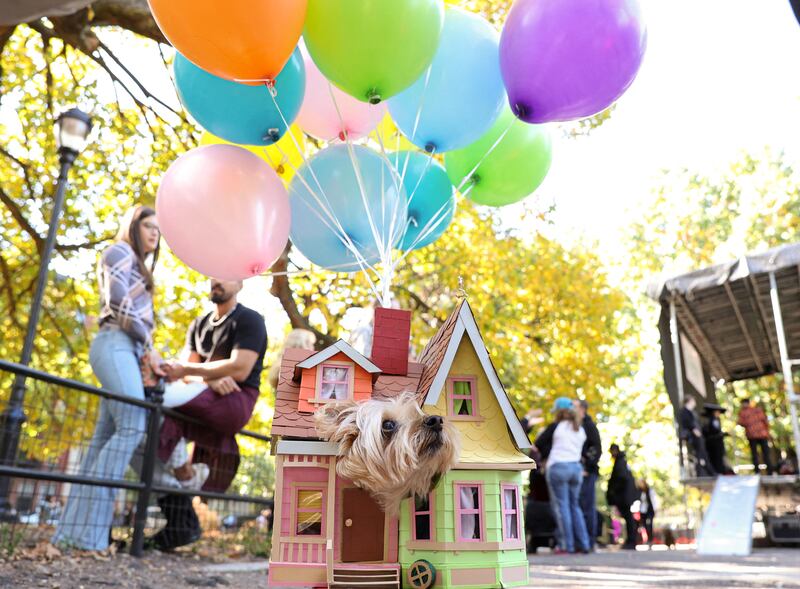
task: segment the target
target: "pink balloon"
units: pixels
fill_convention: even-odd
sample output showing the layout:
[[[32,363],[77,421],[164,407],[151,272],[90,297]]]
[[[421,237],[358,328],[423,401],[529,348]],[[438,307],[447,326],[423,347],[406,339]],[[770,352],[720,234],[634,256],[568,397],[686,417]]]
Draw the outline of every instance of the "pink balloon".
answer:
[[[309,56],[305,55],[306,87],[304,99],[299,113],[295,121],[301,129],[311,135],[327,141],[338,139],[344,140],[346,136],[353,140],[367,135],[378,125],[387,110],[385,104],[372,105],[358,100],[334,86],[323,75]]]
[[[240,147],[231,145],[209,145],[190,150],[175,160],[164,175],[157,193],[156,210],[163,236],[175,254],[190,267],[205,275],[224,280],[241,280],[263,273],[278,258],[287,242],[291,216],[286,189],[274,170],[257,156]]]

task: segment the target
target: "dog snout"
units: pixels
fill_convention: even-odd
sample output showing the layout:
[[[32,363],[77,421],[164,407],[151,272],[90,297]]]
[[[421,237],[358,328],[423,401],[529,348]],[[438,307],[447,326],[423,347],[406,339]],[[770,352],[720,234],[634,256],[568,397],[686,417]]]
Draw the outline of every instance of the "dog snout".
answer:
[[[436,415],[429,415],[424,418],[423,423],[425,427],[435,431],[441,431],[443,427],[443,417]]]

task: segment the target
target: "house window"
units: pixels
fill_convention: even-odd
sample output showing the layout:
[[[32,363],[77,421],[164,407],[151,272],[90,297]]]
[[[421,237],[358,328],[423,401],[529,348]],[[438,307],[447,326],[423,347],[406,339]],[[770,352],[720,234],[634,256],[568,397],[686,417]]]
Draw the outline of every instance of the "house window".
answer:
[[[457,506],[456,511],[456,515],[457,537],[459,541],[469,541],[476,542],[483,541],[482,519],[482,506],[481,485],[471,483],[469,484],[458,484],[455,486]]]
[[[427,495],[421,497],[415,495],[412,514],[412,520],[413,540],[431,540],[433,527],[434,523],[433,518],[433,507],[434,501],[433,492]]]
[[[344,400],[348,398],[350,386],[350,374],[351,368],[347,366],[333,365],[324,365],[321,367],[322,373],[319,397],[320,395],[320,399],[327,400]]]
[[[450,415],[457,417],[474,417],[478,416],[477,400],[477,380],[473,377],[454,377],[448,380],[448,387],[450,395],[449,403]]]
[[[503,520],[503,536],[504,540],[520,540],[520,527],[519,488],[515,485],[501,485],[501,499],[502,503],[501,507]]]
[[[297,489],[296,494],[296,522],[295,531],[296,535],[322,536],[323,495],[323,491],[319,489]]]

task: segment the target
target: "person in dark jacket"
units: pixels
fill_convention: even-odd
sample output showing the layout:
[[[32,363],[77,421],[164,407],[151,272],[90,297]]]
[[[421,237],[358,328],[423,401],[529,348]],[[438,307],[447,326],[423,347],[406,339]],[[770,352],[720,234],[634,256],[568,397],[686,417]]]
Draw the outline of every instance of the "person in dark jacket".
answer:
[[[685,441],[696,461],[696,476],[700,477],[707,476],[715,476],[716,472],[710,462],[707,452],[706,447],[699,420],[694,411],[696,404],[695,398],[691,396],[687,396],[684,400],[683,407],[678,413],[678,422],[680,439]]]
[[[639,510],[640,516],[640,525],[644,528],[647,538],[648,547],[652,548],[654,537],[653,526],[653,522],[655,515],[655,495],[646,481],[643,479],[638,481],[637,485],[640,495],[640,506]]]
[[[582,452],[582,462],[584,470],[584,476],[579,498],[579,504],[585,520],[590,542],[590,550],[594,550],[597,535],[596,484],[599,474],[598,463],[602,452],[600,435],[596,424],[588,413],[588,403],[584,400],[575,401],[576,410],[582,420],[582,425],[587,436]]]
[[[707,420],[702,431],[710,463],[713,468],[717,473],[726,474],[732,472],[725,462],[725,456],[726,454],[724,440],[725,434],[722,430],[720,416],[726,410],[717,404],[704,404],[704,410]]]
[[[631,512],[631,507],[637,496],[637,491],[635,481],[628,467],[625,455],[616,444],[611,444],[609,451],[614,459],[614,464],[608,484],[606,496],[609,505],[617,508],[626,525],[626,537],[622,549],[636,550],[637,525]]]

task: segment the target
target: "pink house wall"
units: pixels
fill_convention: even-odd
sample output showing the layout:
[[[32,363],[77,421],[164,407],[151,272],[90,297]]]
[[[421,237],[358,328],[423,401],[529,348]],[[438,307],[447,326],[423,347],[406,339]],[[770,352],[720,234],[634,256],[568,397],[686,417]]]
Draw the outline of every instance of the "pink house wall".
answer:
[[[306,467],[289,467],[283,469],[283,486],[281,512],[281,534],[285,536],[293,536],[295,531],[291,529],[291,520],[293,512],[293,483],[313,482],[314,483],[326,483],[328,476],[328,468]],[[322,515],[324,523],[326,516],[326,499],[323,495],[323,511]]]

